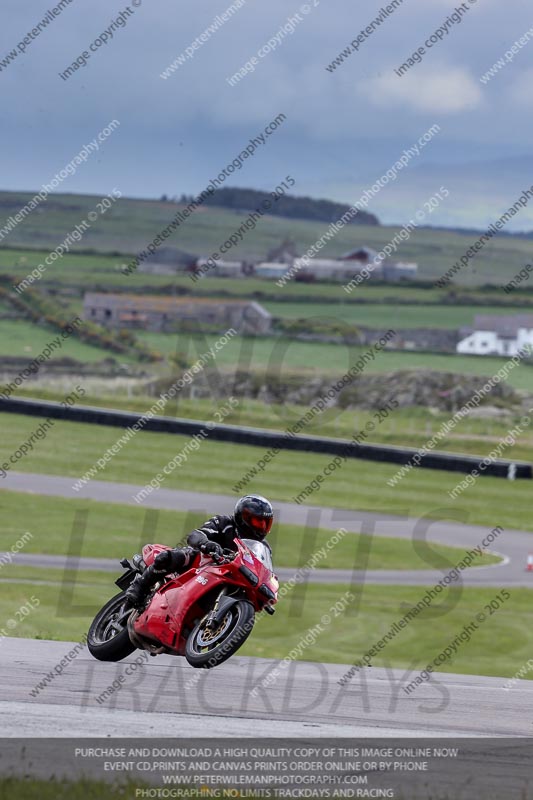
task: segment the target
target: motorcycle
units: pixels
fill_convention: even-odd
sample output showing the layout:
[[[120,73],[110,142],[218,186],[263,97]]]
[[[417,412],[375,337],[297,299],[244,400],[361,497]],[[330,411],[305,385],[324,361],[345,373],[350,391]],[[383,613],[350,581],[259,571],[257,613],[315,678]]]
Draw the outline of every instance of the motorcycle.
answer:
[[[114,582],[121,590],[97,614],[88,631],[87,647],[97,660],[117,662],[138,649],[147,650],[151,655],[166,654],[184,657],[195,668],[210,668],[222,663],[241,647],[252,631],[256,614],[263,611],[274,615],[278,594],[279,584],[274,572],[269,548],[263,542],[236,538],[237,551],[223,550],[222,555],[197,553],[190,568],[185,573],[166,575],[154,588],[141,609],[133,609],[125,603],[124,593],[138,573],[143,573],[159,553],[170,548],[164,545],[148,544],[132,558],[132,564],[125,558],[120,563],[127,571]]]

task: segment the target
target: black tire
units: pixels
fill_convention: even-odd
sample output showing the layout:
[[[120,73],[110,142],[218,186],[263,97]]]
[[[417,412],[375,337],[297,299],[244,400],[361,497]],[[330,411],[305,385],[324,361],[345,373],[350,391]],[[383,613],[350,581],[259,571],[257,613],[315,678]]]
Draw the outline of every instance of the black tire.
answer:
[[[191,632],[186,643],[185,658],[192,667],[208,669],[221,664],[237,651],[247,639],[251,632],[254,624],[255,614],[253,606],[247,600],[239,600],[230,607],[218,630],[208,634],[213,640],[213,646],[206,645],[202,637],[205,633],[205,623],[206,617],[199,621]]]
[[[101,661],[114,662],[119,661],[131,654],[136,648],[129,638],[127,626],[127,614],[118,627],[123,628],[119,631],[110,626],[116,619],[124,603],[124,592],[113,597],[98,613],[90,626],[87,637],[87,646],[90,653],[97,659]]]

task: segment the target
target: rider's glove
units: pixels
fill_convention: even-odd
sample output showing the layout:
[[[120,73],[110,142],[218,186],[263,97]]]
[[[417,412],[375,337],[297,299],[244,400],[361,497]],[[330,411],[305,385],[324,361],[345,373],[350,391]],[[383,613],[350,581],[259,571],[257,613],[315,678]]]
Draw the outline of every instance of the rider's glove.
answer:
[[[223,552],[223,548],[217,543],[213,541],[208,541],[200,546],[200,551],[207,555],[215,555],[222,556]]]
[[[172,554],[170,550],[165,550],[158,554],[154,559],[154,569],[157,571],[165,571],[170,569],[172,562]]]

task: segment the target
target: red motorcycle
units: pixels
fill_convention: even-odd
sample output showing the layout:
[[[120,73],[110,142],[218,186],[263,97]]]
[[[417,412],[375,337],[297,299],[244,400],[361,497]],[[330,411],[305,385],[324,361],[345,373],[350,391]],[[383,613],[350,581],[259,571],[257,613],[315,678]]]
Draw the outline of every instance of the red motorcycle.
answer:
[[[108,602],[96,616],[88,631],[87,646],[93,657],[103,661],[120,661],[138,648],[155,655],[163,653],[185,657],[193,667],[210,668],[223,662],[239,649],[251,632],[257,612],[275,613],[279,583],[274,574],[270,551],[264,543],[249,539],[235,539],[237,551],[224,550],[222,555],[215,554],[208,556],[198,553],[189,569],[184,573],[165,576],[156,586],[141,610],[127,608],[123,595],[137,574],[145,570],[159,553],[170,548],[162,545],[145,545],[141,555],[135,555],[130,563],[126,558],[120,562],[127,571],[115,582],[122,591]]]

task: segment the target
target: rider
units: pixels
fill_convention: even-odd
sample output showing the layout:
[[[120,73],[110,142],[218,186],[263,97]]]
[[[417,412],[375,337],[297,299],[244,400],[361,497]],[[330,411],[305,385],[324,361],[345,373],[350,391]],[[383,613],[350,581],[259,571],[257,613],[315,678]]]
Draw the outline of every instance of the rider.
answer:
[[[187,539],[188,547],[169,549],[158,554],[151,565],[141,574],[137,575],[125,594],[126,600],[134,607],[142,606],[149,592],[156,583],[171,573],[182,573],[189,567],[198,551],[210,555],[221,555],[223,549],[236,550],[234,537],[245,538],[263,541],[271,529],[273,521],[273,509],[271,503],[265,498],[259,495],[246,495],[237,502],[232,516],[220,515],[215,516],[190,533]]]

